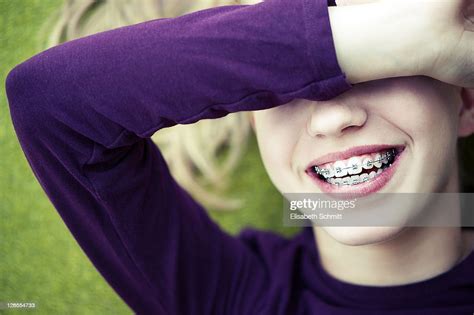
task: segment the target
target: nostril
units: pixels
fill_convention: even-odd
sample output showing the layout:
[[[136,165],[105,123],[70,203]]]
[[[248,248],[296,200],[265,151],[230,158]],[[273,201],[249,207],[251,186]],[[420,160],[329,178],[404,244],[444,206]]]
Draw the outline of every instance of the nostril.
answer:
[[[349,133],[357,130],[361,127],[357,126],[348,126],[344,128],[341,131],[341,133]]]

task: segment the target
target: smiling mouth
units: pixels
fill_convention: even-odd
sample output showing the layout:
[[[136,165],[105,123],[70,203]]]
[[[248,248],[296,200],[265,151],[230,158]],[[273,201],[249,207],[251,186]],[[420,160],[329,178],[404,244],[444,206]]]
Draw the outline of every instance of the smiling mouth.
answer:
[[[339,160],[319,165],[312,165],[307,172],[313,177],[317,179],[322,183],[327,183],[334,187],[346,187],[357,186],[369,182],[375,181],[379,177],[390,169],[400,155],[404,148],[400,147],[394,147],[381,150],[373,153],[354,156],[344,160]]]

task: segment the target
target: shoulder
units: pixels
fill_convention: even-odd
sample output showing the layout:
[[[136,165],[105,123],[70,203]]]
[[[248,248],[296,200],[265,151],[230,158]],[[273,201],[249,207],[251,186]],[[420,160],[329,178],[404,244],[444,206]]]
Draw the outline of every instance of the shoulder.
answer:
[[[300,256],[308,254],[307,250],[309,245],[313,244],[313,239],[309,234],[310,231],[305,228],[292,237],[285,237],[275,232],[269,231],[258,230],[250,228],[245,228],[237,236],[252,252],[258,256],[267,267],[269,269],[276,269],[280,263],[288,264],[288,258],[294,259],[298,259]],[[292,261],[291,264],[297,263],[297,261]]]

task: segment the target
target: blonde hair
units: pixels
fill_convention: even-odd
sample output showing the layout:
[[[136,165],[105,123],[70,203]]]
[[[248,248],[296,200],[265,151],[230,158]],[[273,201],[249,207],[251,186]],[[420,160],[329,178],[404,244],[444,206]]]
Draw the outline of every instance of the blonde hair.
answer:
[[[237,165],[245,150],[250,129],[250,124],[245,112],[230,114],[222,118],[210,120],[203,120],[191,125],[179,125],[161,130],[152,137],[153,141],[159,146],[175,179],[195,198],[206,206],[217,209],[235,209],[241,207],[241,200],[228,198],[221,196],[228,184],[230,175]],[[197,1],[189,0],[65,0],[64,4],[45,25],[42,33],[46,32],[50,34],[42,44],[43,49],[51,47],[66,41],[96,33],[157,18],[172,17],[219,5],[238,4],[236,0],[201,0]]]

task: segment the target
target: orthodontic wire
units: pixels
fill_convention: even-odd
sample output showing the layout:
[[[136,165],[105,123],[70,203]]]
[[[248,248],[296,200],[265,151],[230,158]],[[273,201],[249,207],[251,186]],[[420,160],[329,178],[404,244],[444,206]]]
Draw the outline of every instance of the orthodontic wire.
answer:
[[[387,152],[385,157],[381,157],[380,159],[376,160],[370,160],[371,164],[378,162],[382,162],[384,158],[388,158],[387,159],[392,157],[392,155],[395,156],[395,154],[390,153],[392,152]],[[323,175],[327,173],[325,172],[330,172],[326,169],[321,169],[318,167],[314,167],[315,172],[319,173],[317,174]],[[336,168],[340,170],[341,171],[349,169],[355,169],[356,167],[356,165],[351,165],[353,166],[349,166],[342,168]]]

